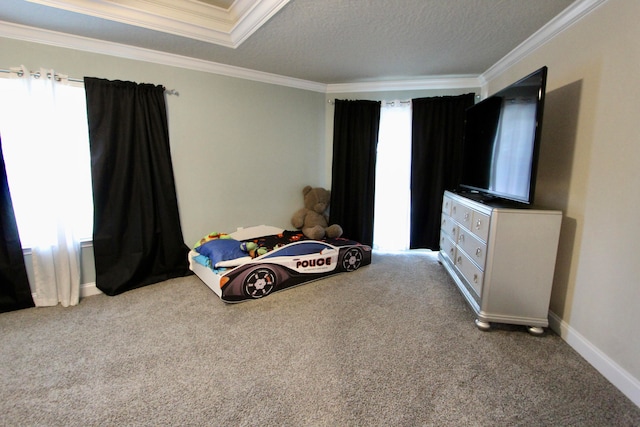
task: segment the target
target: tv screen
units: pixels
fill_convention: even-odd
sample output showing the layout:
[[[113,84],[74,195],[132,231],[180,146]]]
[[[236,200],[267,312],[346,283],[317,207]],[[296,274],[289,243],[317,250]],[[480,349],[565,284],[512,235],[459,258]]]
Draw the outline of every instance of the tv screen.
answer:
[[[486,195],[528,204],[533,203],[544,101],[547,67],[542,68],[467,109],[465,119],[465,133],[460,187],[464,190],[469,190]]]

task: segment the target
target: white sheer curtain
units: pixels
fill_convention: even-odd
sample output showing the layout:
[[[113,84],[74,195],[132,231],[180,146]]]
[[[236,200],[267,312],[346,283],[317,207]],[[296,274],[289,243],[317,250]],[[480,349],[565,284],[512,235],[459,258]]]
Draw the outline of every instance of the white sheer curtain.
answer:
[[[376,163],[376,179],[374,225],[374,249],[393,251],[409,249],[410,239],[410,182],[411,160],[411,101],[406,101],[382,102]]]
[[[84,89],[70,86],[66,76],[55,74],[53,70],[41,69],[32,76],[29,70],[22,67],[11,70],[11,79],[1,79],[0,123],[7,174],[22,246],[32,249],[34,301],[37,307],[61,304],[65,307],[78,304],[80,289],[80,237],[89,237],[92,217],[92,206],[88,136]]]

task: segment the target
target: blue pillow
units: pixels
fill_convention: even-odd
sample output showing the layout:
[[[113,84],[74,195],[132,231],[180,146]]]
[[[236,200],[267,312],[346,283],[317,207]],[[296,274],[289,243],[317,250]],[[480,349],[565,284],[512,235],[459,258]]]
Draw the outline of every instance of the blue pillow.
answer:
[[[207,256],[211,261],[211,265],[215,266],[218,262],[225,261],[247,256],[247,253],[241,250],[239,241],[232,239],[216,239],[205,243],[197,248],[196,251],[203,255]]]

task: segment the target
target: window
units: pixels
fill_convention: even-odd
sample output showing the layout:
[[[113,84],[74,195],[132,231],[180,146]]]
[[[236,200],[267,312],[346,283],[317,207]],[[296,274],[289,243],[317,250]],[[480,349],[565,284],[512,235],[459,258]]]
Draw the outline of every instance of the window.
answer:
[[[410,184],[411,162],[411,124],[412,116],[411,103],[407,101],[382,102],[376,163],[376,179],[374,225],[374,248],[381,250],[405,250],[409,248],[410,236]]]
[[[84,87],[80,84],[70,84],[47,75],[47,70],[41,70],[39,79],[35,76],[18,78],[16,73],[12,73],[15,78],[0,78],[0,133],[8,180],[23,249],[51,244],[57,240],[61,225],[71,232],[77,240],[90,239],[92,235],[93,217],[93,205],[91,185],[89,145]]]

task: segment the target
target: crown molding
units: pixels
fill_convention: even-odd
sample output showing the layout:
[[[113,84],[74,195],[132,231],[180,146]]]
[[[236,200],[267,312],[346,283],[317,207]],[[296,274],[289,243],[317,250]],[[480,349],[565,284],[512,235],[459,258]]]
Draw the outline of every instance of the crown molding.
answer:
[[[468,88],[475,88],[480,86],[480,81],[477,76],[471,75],[446,75],[442,76],[427,77],[420,79],[385,81],[361,82],[337,84],[327,84],[326,93],[376,92],[381,91],[389,91],[443,89]]]
[[[10,23],[0,21],[0,36],[25,41],[100,54],[170,66],[255,81],[323,93],[375,92],[380,91],[465,88],[480,87],[478,76],[464,75],[429,77],[421,79],[337,84],[326,84],[299,79],[223,64],[126,45],[78,36]]]
[[[482,83],[483,92],[485,92],[487,83],[501,74],[514,65],[583,18],[608,1],[609,0],[577,0],[558,15],[551,20],[539,30],[519,45],[479,76]]]
[[[606,2],[608,0],[578,0],[483,73],[479,75],[458,75],[427,77],[422,79],[331,84],[326,84],[257,71],[183,56],[56,32],[0,21],[0,36],[9,38],[72,49],[171,66],[260,82],[325,93],[374,92],[380,91],[467,88],[481,87],[482,97],[486,96],[488,82],[512,66]],[[235,4],[243,0],[236,0]]]
[[[188,57],[136,47],[41,29],[0,21],[0,36],[24,41],[106,55],[187,69],[272,84],[324,93],[328,85],[315,82],[299,79],[233,66]]]
[[[462,75],[427,77],[423,79],[415,80],[386,81],[339,84],[327,84],[327,93],[367,92],[401,90],[440,89],[465,88],[479,87],[483,98],[487,96],[487,87],[489,82],[558,35],[608,1],[609,0],[577,0],[567,8],[484,72],[478,76],[470,75]]]
[[[34,3],[148,29],[176,35],[233,48],[238,47],[283,7],[287,4],[290,0],[237,0],[227,9],[195,0],[184,0],[180,2],[173,0],[129,0],[125,2],[113,0],[26,0]]]

